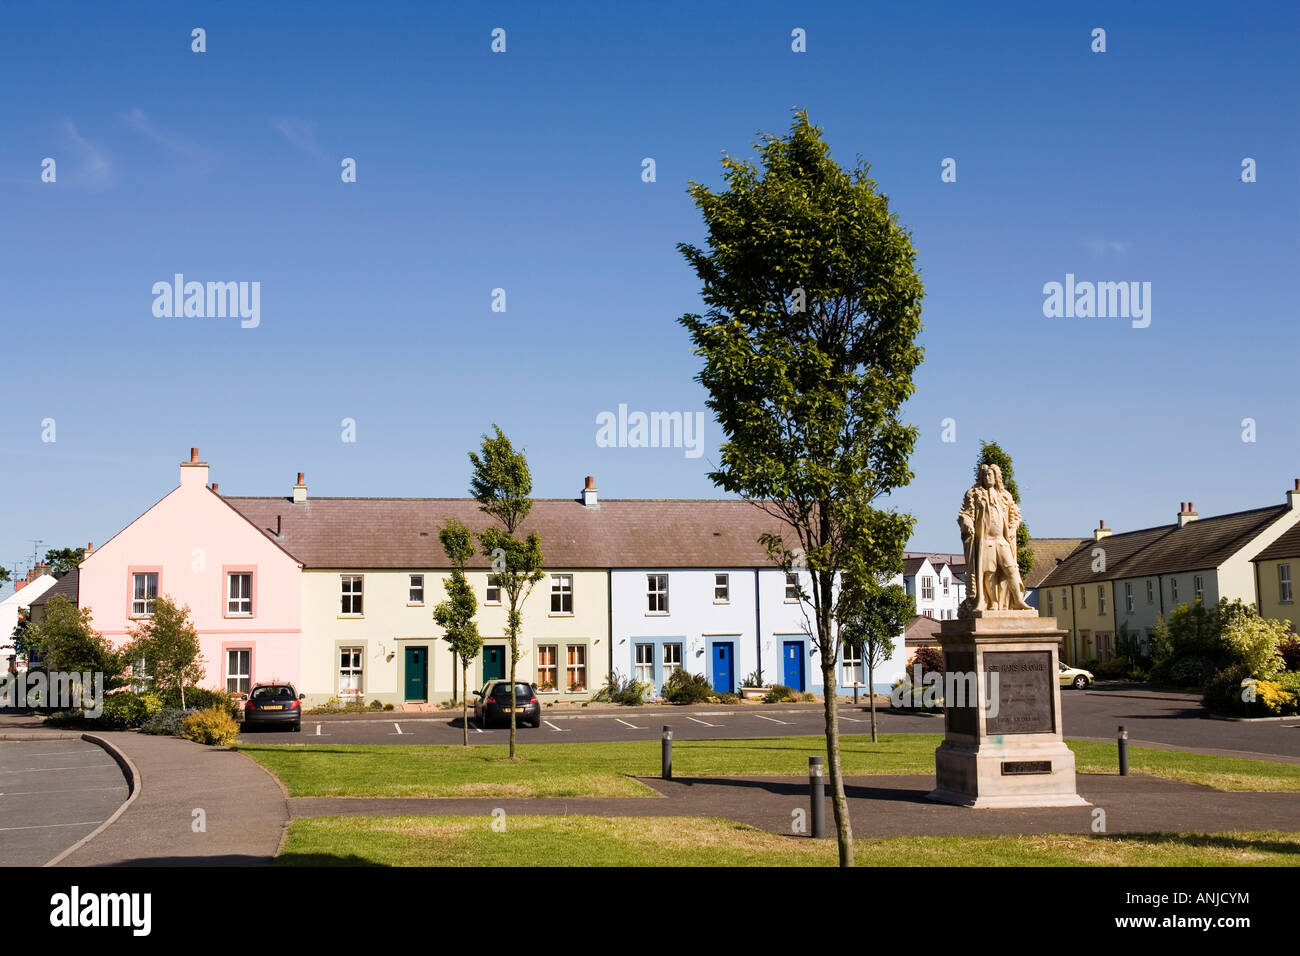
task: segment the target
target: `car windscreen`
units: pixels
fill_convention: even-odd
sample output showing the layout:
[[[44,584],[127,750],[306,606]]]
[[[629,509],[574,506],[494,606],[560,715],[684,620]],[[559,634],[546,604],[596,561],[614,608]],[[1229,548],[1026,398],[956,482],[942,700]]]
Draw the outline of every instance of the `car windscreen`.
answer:
[[[493,689],[492,696],[499,698],[509,698],[510,694],[509,689],[510,685],[507,683],[497,684]],[[531,685],[524,683],[515,683],[515,693],[516,697],[530,697],[532,693]]]
[[[259,700],[288,699],[293,699],[295,695],[292,687],[286,686],[269,686],[263,687],[255,688],[251,695],[252,699]]]

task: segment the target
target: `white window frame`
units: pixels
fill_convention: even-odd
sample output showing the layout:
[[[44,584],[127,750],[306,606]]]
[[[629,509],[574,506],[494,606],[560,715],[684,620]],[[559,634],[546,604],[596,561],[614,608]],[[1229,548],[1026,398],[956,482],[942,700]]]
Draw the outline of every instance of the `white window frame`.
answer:
[[[540,692],[549,693],[558,692],[558,644],[538,644],[537,685]],[[543,651],[548,650],[552,651],[550,663],[546,663]],[[549,683],[550,687],[549,691],[540,690]],[[549,682],[545,677],[549,673]]]
[[[340,617],[359,618],[364,616],[364,575],[356,574],[340,574]],[[354,610],[344,610],[346,606],[351,606]]]
[[[1105,585],[1098,585],[1099,614],[1104,615],[1106,612],[1105,589]]]
[[[1125,582],[1126,613],[1130,615],[1134,613],[1134,608],[1133,589],[1132,582]]]
[[[1062,587],[1062,597],[1061,595],[1062,609],[1064,610],[1069,610],[1068,599],[1068,589]]]
[[[252,597],[253,579],[252,571],[233,571],[227,573],[226,617],[253,617]],[[248,586],[245,593],[238,595],[234,593],[234,585],[237,578],[242,579],[246,578]]]
[[[1279,582],[1279,603],[1294,603],[1290,564],[1278,564]]]
[[[669,577],[667,573],[647,573],[647,615],[667,615],[669,611]]]
[[[228,694],[243,693],[249,693],[252,687],[251,676],[251,668],[252,648],[225,648],[226,691]],[[236,656],[236,667],[232,671],[231,664],[232,655],[245,655],[245,659],[240,662]],[[240,687],[242,681],[244,686]]]
[[[1176,605],[1178,598],[1178,586],[1176,577],[1170,577],[1171,593],[1171,603]]]
[[[683,647],[680,642],[671,642],[663,644],[662,659],[662,670],[665,683],[671,674],[682,669]]]
[[[1055,610],[1054,594],[1050,589],[1047,591],[1048,607],[1048,616],[1054,616]]]
[[[935,593],[933,579],[931,576],[922,576],[922,601],[933,601],[935,597]]]
[[[1200,575],[1194,575],[1194,595],[1196,600],[1203,603],[1203,577]]]
[[[408,606],[424,606],[425,602],[425,575],[412,573],[408,575]]]
[[[655,646],[651,643],[640,642],[634,645],[634,680],[654,687],[654,668]]]
[[[491,584],[492,573],[489,573],[487,582],[485,586],[484,604],[488,606],[498,606],[502,604],[501,593],[501,586]]]
[[[846,644],[843,647],[843,682],[845,686],[862,685],[865,675],[864,663],[861,646]]]
[[[785,576],[785,592],[784,602],[788,604],[793,603],[800,603],[799,593],[798,572],[787,572]]]
[[[364,697],[364,678],[365,674],[364,661],[364,647],[357,645],[341,645],[336,648],[337,674],[339,693],[340,699],[353,698],[359,700]],[[345,683],[348,675],[354,675],[355,687],[345,689]],[[349,655],[349,663],[345,665],[342,658],[345,653]]]
[[[551,616],[573,616],[573,574],[551,574]],[[557,610],[557,597],[559,606]],[[567,602],[568,608],[564,608]]]
[[[567,644],[566,649],[566,675],[565,690],[571,693],[584,692],[588,689],[587,657],[587,646],[583,644]],[[582,662],[576,664],[572,662],[573,653],[576,649]],[[571,673],[576,670],[580,672],[581,676],[580,680],[576,682],[572,679]]]
[[[1146,579],[1147,601],[1148,605],[1154,605],[1154,586],[1151,579]]]
[[[159,573],[154,571],[134,572],[132,576],[132,599],[131,606],[133,618],[145,618],[153,616],[153,608],[158,596]],[[149,579],[152,579],[153,589],[152,596],[149,592]],[[141,592],[140,583],[144,583],[142,596],[137,597]]]
[[[1086,587],[1081,587],[1079,607],[1080,610],[1086,610],[1086,597],[1087,591]]]
[[[730,603],[729,578],[729,573],[715,573],[714,592],[714,604],[726,604]]]

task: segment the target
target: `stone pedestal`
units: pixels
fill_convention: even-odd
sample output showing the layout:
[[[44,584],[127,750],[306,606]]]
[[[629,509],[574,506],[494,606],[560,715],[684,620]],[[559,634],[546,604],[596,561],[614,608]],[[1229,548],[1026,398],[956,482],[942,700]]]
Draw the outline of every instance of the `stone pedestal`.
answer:
[[[1045,618],[1032,611],[975,611],[972,617],[942,622],[939,640],[945,658],[945,686],[945,741],[936,750],[937,788],[928,795],[931,800],[979,808],[1015,808],[1089,806],[1076,792],[1074,756],[1062,740],[1058,652],[1065,631],[1056,629],[1056,618]],[[958,675],[980,675],[978,680],[963,679],[958,687]],[[998,673],[995,693],[988,674]]]

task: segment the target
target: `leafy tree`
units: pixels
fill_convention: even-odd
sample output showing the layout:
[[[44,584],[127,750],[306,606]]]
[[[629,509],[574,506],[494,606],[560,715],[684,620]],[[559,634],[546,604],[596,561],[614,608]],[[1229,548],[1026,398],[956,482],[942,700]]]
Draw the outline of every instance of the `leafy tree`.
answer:
[[[8,582],[12,580],[10,571],[2,566],[0,566],[0,583]]]
[[[168,595],[161,595],[153,603],[153,616],[140,622],[131,632],[131,641],[126,648],[127,658],[133,665],[143,664],[143,670],[156,690],[179,689],[181,708],[185,709],[185,686],[196,684],[203,679],[206,669],[196,630],[190,620],[188,606],[178,607]]]
[[[863,584],[848,584],[842,602],[840,638],[845,645],[859,648],[868,677],[872,741],[876,743],[877,735],[874,684],[874,669],[890,658],[895,650],[895,638],[904,632],[908,622],[915,613],[915,598],[900,585],[883,585],[875,578]]]
[[[444,638],[458,658],[462,667],[464,746],[469,747],[468,728],[468,669],[481,650],[483,642],[479,634],[476,620],[477,602],[474,592],[465,575],[465,566],[474,553],[473,537],[469,529],[461,522],[451,518],[438,533],[446,554],[453,563],[452,576],[443,580],[448,598],[436,606],[433,612],[434,621],[444,629]]]
[[[30,622],[24,630],[24,643],[29,659],[39,658],[50,671],[71,672],[103,672],[105,689],[114,689],[123,683],[121,677],[125,667],[123,656],[101,635],[93,629],[90,608],[80,608],[63,595],[54,595],[45,605],[45,617],[38,622]]]
[[[1004,485],[1018,506],[1021,500],[1017,485],[1015,481],[1011,456],[995,442],[986,442],[981,439],[981,451],[974,468],[975,482],[980,483],[980,466],[988,464],[995,464],[999,466],[1002,473]],[[1030,535],[1027,525],[1022,521],[1017,532],[1017,561],[1022,579],[1028,576],[1034,566],[1035,558],[1030,542]]]
[[[49,573],[57,579],[76,569],[84,558],[86,548],[63,548],[47,550],[44,557],[45,562],[49,567]]]
[[[707,224],[707,249],[677,245],[701,281],[706,315],[686,314],[680,320],[705,364],[697,379],[711,394],[707,402],[724,432],[719,469],[709,475],[717,485],[762,507],[784,530],[761,536],[773,562],[787,573],[799,567],[799,592],[820,657],[825,692],[825,734],[841,866],[853,864],[852,836],[840,766],[835,670],[839,655],[839,576],[863,578],[883,573],[896,562],[912,530],[912,516],[873,507],[875,501],[912,480],[907,464],[918,430],[900,422],[900,406],[913,392],[912,375],[923,356],[917,343],[923,291],[909,234],[899,223],[862,161],[846,172],[830,157],[821,132],[798,110],[788,137],[760,134],[761,170],[752,162],[725,156],[722,162],[727,189],[719,193],[693,181],[688,190]]]
[[[515,532],[532,509],[532,480],[524,453],[515,453],[511,442],[494,423],[495,437],[483,436],[481,455],[469,452],[473,470],[470,489],[481,510],[496,519],[501,528],[489,528],[477,535],[483,553],[492,561],[491,583],[505,593],[507,600],[507,620],[506,635],[510,650],[510,684],[513,697],[519,657],[519,639],[522,629],[522,608],[536,583],[544,578],[540,536],[534,532],[524,540],[519,540]],[[511,707],[509,757],[516,759],[516,708]]]
[[[1274,619],[1266,619],[1255,614],[1234,616],[1224,627],[1222,637],[1225,647],[1235,660],[1246,667],[1250,675],[1260,680],[1271,680],[1286,667],[1280,647],[1291,638],[1290,621]]]

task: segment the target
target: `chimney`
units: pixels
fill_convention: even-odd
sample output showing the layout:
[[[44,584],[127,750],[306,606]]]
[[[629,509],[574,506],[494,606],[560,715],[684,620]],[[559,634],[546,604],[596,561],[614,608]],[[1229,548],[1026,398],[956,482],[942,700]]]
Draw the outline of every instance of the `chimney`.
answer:
[[[1190,501],[1184,503],[1180,503],[1181,506],[1177,521],[1179,528],[1183,527],[1192,522],[1198,520],[1198,516],[1194,509],[1194,503]]]
[[[44,561],[37,561],[34,567],[30,569],[27,574],[25,583],[30,583],[49,571],[49,567]]]
[[[218,483],[214,482],[211,486],[211,491],[215,494],[219,494]]]
[[[1112,533],[1111,529],[1107,529],[1105,526],[1104,519],[1099,520],[1099,527],[1094,530],[1094,540],[1099,541],[1106,537],[1110,536]]]
[[[28,584],[28,580],[20,580],[15,582],[15,593],[23,588]]]
[[[83,557],[83,561],[88,557],[95,551],[93,542],[89,542],[84,552]]]
[[[305,473],[301,471],[297,473],[297,483],[293,486],[292,493],[292,499],[294,504],[306,503],[307,499],[307,487],[305,483]]]
[[[199,460],[198,449],[193,446],[190,450],[190,460],[181,463],[180,482],[182,487],[193,485],[201,486],[206,489],[208,482],[208,463]]]
[[[1300,477],[1294,480],[1294,488],[1286,493],[1288,507],[1292,510],[1300,510]]]
[[[598,507],[598,501],[597,490],[594,480],[594,476],[586,476],[585,486],[582,492],[582,502],[585,507]]]

